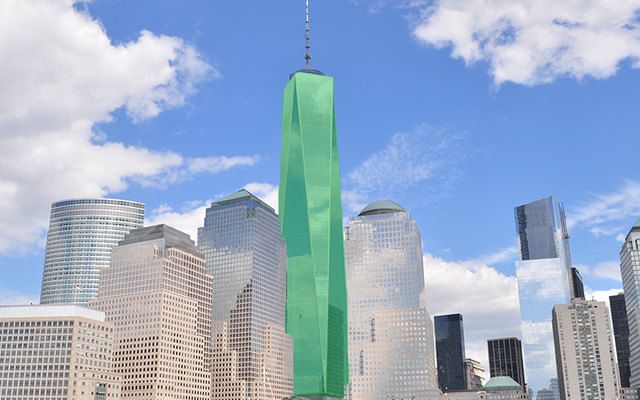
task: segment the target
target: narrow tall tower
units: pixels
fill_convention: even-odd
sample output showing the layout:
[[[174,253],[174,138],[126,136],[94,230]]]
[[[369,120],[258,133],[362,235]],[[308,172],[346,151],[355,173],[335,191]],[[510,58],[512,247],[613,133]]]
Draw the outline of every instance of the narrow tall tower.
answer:
[[[281,229],[287,251],[287,333],[294,338],[294,395],[310,398],[342,398],[348,378],[347,335],[347,310],[342,221],[341,193],[334,108],[333,79],[319,71],[310,69],[309,57],[307,61],[307,68],[292,74],[284,92],[283,111],[281,168],[279,203]]]
[[[515,208],[515,218],[520,256],[520,260],[516,262],[516,273],[521,317],[522,339],[527,385],[535,391],[548,387],[551,381],[557,377],[551,316],[552,308],[557,304],[567,304],[575,295],[569,246],[569,238],[562,204],[552,197],[547,197]]]

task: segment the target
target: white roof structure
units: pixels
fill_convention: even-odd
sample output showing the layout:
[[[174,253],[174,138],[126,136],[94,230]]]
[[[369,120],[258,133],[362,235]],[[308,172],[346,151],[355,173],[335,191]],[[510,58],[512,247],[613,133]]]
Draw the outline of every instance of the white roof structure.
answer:
[[[74,318],[85,318],[105,322],[105,314],[99,311],[76,305],[70,304],[58,304],[56,305],[22,305],[0,306],[0,319],[5,318]]]

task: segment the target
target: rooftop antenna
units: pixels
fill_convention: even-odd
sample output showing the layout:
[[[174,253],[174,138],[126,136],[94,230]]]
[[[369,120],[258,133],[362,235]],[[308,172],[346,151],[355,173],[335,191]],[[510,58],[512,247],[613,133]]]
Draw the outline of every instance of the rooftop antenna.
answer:
[[[306,69],[311,69],[311,63],[310,40],[310,33],[309,10],[309,0],[306,0],[306,23],[305,36],[305,40],[306,46],[305,44],[306,53],[305,55]]]

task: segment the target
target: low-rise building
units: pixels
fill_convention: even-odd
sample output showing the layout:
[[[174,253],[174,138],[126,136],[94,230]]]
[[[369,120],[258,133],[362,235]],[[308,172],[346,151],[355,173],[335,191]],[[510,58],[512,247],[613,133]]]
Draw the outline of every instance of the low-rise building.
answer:
[[[105,313],[74,305],[32,305],[28,306],[0,306],[0,399],[42,400],[112,400],[120,398],[120,387],[119,376],[114,372],[113,357],[113,325],[105,321]]]

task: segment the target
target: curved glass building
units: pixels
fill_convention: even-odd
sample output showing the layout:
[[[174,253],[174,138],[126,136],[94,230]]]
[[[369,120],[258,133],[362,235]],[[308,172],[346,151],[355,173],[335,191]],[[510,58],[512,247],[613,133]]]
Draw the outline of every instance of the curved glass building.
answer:
[[[425,290],[421,238],[417,224],[400,204],[384,200],[375,202],[365,207],[357,217],[351,217],[345,236],[345,253],[348,295],[350,376],[351,380],[346,391],[346,399],[354,400],[414,399],[427,400],[440,398],[435,365],[433,326],[425,304]]]
[[[99,199],[77,199],[60,201],[52,204],[47,240],[40,304],[66,303],[86,304],[98,294],[100,270],[110,266],[111,251],[130,230],[143,227],[144,217],[144,204],[126,200],[97,198]]]

